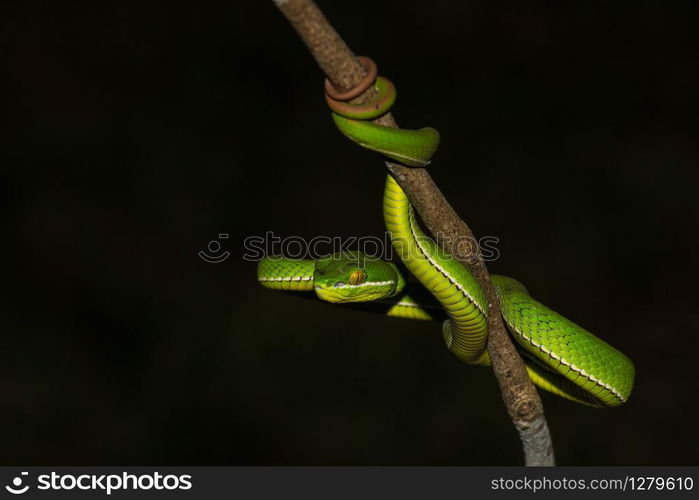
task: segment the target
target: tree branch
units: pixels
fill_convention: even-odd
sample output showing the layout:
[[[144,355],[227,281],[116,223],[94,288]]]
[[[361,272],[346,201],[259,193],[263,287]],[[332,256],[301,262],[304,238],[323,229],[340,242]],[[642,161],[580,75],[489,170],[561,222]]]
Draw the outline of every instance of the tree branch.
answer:
[[[499,385],[506,408],[521,438],[525,457],[525,464],[531,466],[554,465],[553,447],[541,400],[529,378],[523,363],[506,330],[501,315],[499,301],[473,234],[469,228],[453,209],[424,168],[410,168],[386,161],[387,169],[400,185],[436,240],[458,260],[469,268],[484,289],[490,305],[488,350],[492,361],[493,370]],[[364,77],[364,68],[312,0],[273,0],[300,36],[327,77],[339,91],[350,89]],[[398,127],[390,113],[379,118],[376,122],[387,126]],[[371,88],[353,102],[365,102],[371,98],[374,90]]]

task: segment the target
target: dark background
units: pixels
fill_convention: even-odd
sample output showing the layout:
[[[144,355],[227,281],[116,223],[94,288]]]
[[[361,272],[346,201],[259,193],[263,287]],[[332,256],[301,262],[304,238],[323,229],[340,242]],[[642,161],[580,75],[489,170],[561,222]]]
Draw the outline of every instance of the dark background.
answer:
[[[256,284],[255,263],[242,260],[244,237],[272,231],[281,236],[382,235],[380,200],[385,171],[377,157],[351,144],[334,129],[321,95],[322,73],[272,2],[27,2],[2,6],[3,45],[10,77],[3,122],[2,215],[5,230],[0,388],[1,463],[8,464],[520,464],[521,449],[490,370],[463,365],[445,349],[438,325],[373,316],[263,289]],[[696,115],[699,80],[692,40],[697,23],[697,2],[577,2],[575,7],[532,2],[358,0],[320,4],[356,53],[371,55],[400,90],[395,116],[405,127],[433,126],[442,132],[443,143],[430,170],[437,182],[476,234],[498,236],[500,257],[489,269],[521,279],[538,299],[599,335],[629,355],[637,367],[636,389],[629,403],[619,409],[592,409],[543,395],[559,464],[696,464],[699,457],[697,426],[697,171]],[[221,232],[231,236],[221,243],[232,255],[221,264],[206,264],[197,255]]]

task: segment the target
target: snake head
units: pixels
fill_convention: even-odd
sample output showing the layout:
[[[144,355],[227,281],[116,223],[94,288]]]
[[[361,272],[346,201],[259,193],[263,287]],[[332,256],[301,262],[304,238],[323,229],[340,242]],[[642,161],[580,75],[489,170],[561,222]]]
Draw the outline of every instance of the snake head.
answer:
[[[377,300],[392,296],[400,292],[406,284],[398,269],[394,264],[372,257],[367,256],[360,252],[340,252],[324,258],[317,261],[314,274],[314,286],[316,294],[320,299],[334,303],[363,302]]]

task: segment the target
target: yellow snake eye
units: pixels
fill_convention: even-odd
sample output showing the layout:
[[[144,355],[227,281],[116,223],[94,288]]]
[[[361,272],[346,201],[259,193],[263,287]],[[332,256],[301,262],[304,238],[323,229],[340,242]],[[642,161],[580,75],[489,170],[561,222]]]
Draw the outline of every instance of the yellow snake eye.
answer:
[[[350,274],[349,281],[351,285],[358,285],[362,283],[366,280],[367,276],[365,272],[365,271],[360,269],[355,271]]]

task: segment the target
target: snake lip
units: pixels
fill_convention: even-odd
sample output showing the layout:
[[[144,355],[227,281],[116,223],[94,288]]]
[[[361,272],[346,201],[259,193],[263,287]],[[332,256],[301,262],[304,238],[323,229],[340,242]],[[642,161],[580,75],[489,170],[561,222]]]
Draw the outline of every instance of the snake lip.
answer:
[[[345,283],[341,281],[339,281],[332,285],[336,288],[343,287],[345,286]]]

